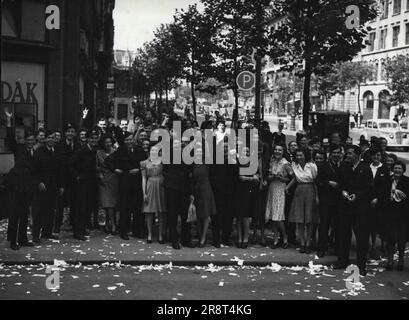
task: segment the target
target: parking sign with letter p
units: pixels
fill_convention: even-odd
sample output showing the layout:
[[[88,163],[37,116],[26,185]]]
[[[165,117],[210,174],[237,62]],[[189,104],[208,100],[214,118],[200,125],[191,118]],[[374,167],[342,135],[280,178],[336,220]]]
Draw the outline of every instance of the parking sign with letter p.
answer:
[[[252,90],[255,86],[255,74],[251,72],[247,71],[242,71],[237,77],[236,82],[240,90],[247,91]]]

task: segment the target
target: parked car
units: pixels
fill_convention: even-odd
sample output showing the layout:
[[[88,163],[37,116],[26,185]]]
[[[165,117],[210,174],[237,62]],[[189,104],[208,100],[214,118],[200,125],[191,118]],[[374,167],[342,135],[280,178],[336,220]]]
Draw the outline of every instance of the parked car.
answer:
[[[389,148],[397,148],[404,149],[405,151],[409,149],[408,136],[407,130],[403,130],[398,123],[392,120],[384,119],[371,119],[366,122],[363,134],[368,141],[372,136],[381,137],[387,139]]]

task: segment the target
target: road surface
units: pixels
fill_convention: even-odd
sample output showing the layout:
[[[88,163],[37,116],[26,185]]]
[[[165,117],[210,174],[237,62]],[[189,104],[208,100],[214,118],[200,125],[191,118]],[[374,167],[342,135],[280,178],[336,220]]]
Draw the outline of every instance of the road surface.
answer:
[[[89,300],[102,299],[157,300],[228,300],[232,299],[245,300],[289,300],[294,299],[323,300],[331,299],[350,300],[374,299],[385,300],[409,300],[409,269],[402,272],[387,272],[378,266],[373,266],[368,269],[368,276],[360,279],[359,283],[353,285],[353,290],[347,289],[346,282],[349,274],[319,266],[282,268],[278,265],[273,265],[267,268],[235,267],[190,267],[150,266],[93,265],[73,267],[60,268],[60,289],[46,288],[46,266],[24,267],[2,267],[0,274],[0,299],[60,299]]]

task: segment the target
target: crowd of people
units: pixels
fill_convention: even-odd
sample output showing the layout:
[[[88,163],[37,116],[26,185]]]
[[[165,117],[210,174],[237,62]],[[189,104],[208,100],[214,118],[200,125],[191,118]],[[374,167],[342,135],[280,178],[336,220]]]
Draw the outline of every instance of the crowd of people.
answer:
[[[395,155],[386,152],[387,140],[374,137],[368,142],[362,137],[358,146],[351,139],[334,132],[329,139],[309,138],[300,132],[297,139],[288,143],[281,122],[276,133],[271,133],[268,122],[262,122],[257,137],[257,150],[252,150],[247,141],[240,141],[242,148],[229,144],[228,130],[222,116],[214,121],[207,117],[201,126],[190,116],[182,118],[174,114],[163,114],[156,116],[150,110],[129,122],[125,119],[117,127],[112,119],[101,119],[94,128],[85,129],[81,121],[79,131],[74,124],[67,124],[63,131],[39,129],[36,133],[26,132],[24,144],[18,144],[13,137],[12,125],[13,115],[8,113],[8,144],[15,156],[15,165],[6,178],[9,210],[8,239],[13,250],[18,250],[20,246],[32,246],[40,244],[42,239],[58,239],[63,221],[64,208],[68,208],[74,239],[86,241],[92,229],[99,228],[98,214],[101,208],[105,211],[105,232],[129,241],[131,236],[153,242],[154,230],[158,224],[157,240],[161,245],[168,241],[176,251],[184,247],[206,247],[210,228],[212,245],[217,248],[234,245],[245,250],[251,244],[287,249],[296,245],[302,255],[316,250],[319,257],[331,254],[338,255],[338,262],[334,267],[339,269],[348,267],[353,231],[356,239],[357,263],[361,274],[365,275],[368,256],[375,258],[382,249],[387,258],[387,269],[392,270],[397,245],[398,252],[398,270],[403,270],[405,245],[407,240],[409,221],[409,178],[405,177],[406,166]],[[158,128],[169,130],[173,147],[170,157],[172,159],[196,138],[184,139],[172,131],[173,120],[182,120],[183,129],[213,130],[215,145],[223,144],[225,163],[208,165],[203,162],[206,141],[196,141],[202,148],[195,149],[195,164],[162,163],[157,141],[151,141],[151,133]],[[251,152],[257,152],[258,165],[256,173],[248,176],[240,175],[239,170],[245,162],[240,160],[250,156]],[[193,242],[192,222],[188,222],[188,212],[191,204],[195,204],[197,219],[197,242]],[[235,123],[236,128],[249,129],[254,127],[251,120]],[[32,217],[32,242],[27,237],[28,222],[30,213]],[[272,227],[274,239],[268,244],[265,229]],[[233,154],[236,161],[226,161]]]

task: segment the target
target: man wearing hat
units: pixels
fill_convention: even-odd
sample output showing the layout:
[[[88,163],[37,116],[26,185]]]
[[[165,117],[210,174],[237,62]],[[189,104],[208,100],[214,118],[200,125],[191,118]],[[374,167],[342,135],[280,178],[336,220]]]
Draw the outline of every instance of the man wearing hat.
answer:
[[[64,140],[56,147],[59,149],[59,153],[61,157],[61,162],[63,167],[64,183],[64,194],[58,197],[56,219],[54,229],[57,234],[59,233],[63,222],[63,213],[66,206],[70,207],[70,222],[73,223],[73,217],[75,216],[76,198],[76,192],[77,182],[73,166],[74,166],[75,154],[78,150],[79,146],[75,138],[76,138],[77,130],[75,125],[68,123],[64,129]]]
[[[33,246],[33,243],[28,241],[27,233],[27,229],[29,212],[29,208],[32,202],[33,190],[33,179],[32,175],[33,167],[35,137],[33,133],[28,131],[25,132],[25,144],[18,144],[14,137],[11,123],[12,113],[6,113],[7,119],[7,136],[6,143],[10,150],[14,153],[15,165],[6,177],[5,183],[8,193],[8,211],[9,215],[8,232],[8,241],[10,241],[11,249],[18,250],[20,246]]]
[[[54,132],[47,130],[45,133],[45,145],[38,148],[34,153],[34,167],[33,171],[34,181],[36,188],[34,196],[32,212],[33,216],[33,243],[40,243],[40,234],[43,239],[59,239],[52,234],[54,221],[57,198],[58,193],[63,195],[63,171],[58,152],[55,146],[55,139]]]
[[[142,149],[135,145],[134,137],[131,133],[127,132],[124,135],[124,145],[119,148],[116,152],[106,159],[106,165],[113,171],[118,174],[120,178],[119,189],[119,198],[120,214],[119,229],[120,237],[124,240],[129,240],[128,232],[132,225],[133,236],[141,236],[138,232],[141,226],[137,226],[144,221],[140,219],[143,199],[142,186],[142,178],[140,168],[140,163],[146,159],[146,156]]]
[[[94,210],[97,197],[97,183],[96,160],[96,151],[99,139],[99,130],[94,129],[87,132],[87,142],[84,146],[80,147],[76,153],[73,167],[72,168],[74,176],[77,182],[76,204],[77,203],[74,213],[74,223],[73,227],[74,233],[74,238],[78,240],[84,241],[86,240],[85,236],[88,235],[86,228],[87,224],[90,220],[92,211]]]

